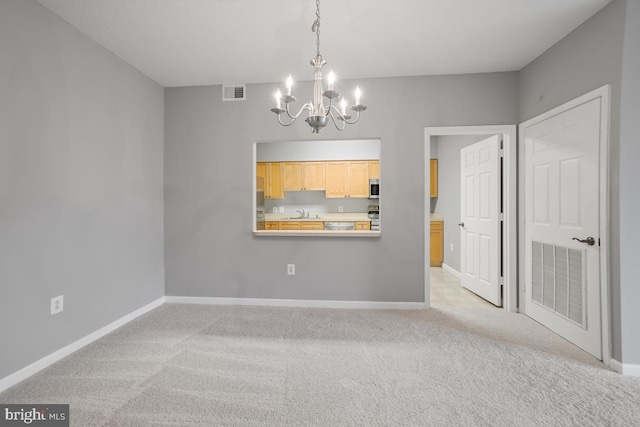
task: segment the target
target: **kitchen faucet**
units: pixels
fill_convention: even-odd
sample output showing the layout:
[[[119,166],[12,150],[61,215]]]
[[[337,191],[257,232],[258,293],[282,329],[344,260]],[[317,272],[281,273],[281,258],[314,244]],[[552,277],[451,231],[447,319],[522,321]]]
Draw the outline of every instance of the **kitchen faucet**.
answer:
[[[298,210],[295,212],[298,212],[300,214],[300,218],[306,218],[304,217],[308,218],[310,213],[306,212],[306,217],[305,215],[305,211],[303,208],[302,211]]]

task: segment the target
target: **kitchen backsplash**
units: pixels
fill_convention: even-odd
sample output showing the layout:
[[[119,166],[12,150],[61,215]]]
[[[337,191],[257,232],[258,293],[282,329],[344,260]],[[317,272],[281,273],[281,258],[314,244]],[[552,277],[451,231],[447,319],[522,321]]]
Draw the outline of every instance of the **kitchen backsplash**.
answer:
[[[334,212],[339,212],[339,207],[343,207],[343,212],[367,212],[370,204],[378,204],[379,200],[372,200],[364,198],[325,198],[325,191],[286,191],[284,199],[265,199],[264,213],[272,213],[275,207],[279,213],[282,206],[284,213],[296,213],[297,210],[303,209],[307,212],[317,213]]]

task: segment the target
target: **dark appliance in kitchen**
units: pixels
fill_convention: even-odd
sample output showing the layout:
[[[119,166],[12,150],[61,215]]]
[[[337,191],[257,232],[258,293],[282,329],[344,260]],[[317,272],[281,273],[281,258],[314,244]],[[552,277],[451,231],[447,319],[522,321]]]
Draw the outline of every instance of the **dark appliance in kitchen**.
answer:
[[[379,199],[380,197],[380,190],[379,179],[369,179],[369,199]]]
[[[379,206],[380,205],[372,205],[368,206],[368,216],[371,220],[370,225],[370,230],[373,231],[380,231],[379,207]]]

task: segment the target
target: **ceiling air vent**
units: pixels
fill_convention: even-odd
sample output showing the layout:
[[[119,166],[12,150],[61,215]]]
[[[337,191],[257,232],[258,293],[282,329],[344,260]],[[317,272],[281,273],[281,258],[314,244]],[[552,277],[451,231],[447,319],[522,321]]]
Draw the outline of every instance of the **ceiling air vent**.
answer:
[[[222,101],[242,101],[246,100],[246,85],[230,85],[228,86],[222,86]]]

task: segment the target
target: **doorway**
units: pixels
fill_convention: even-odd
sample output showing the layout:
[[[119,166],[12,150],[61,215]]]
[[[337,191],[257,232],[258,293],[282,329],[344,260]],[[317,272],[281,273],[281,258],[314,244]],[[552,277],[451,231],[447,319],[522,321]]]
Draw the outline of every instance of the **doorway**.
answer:
[[[444,139],[457,136],[468,139],[477,136],[477,141],[495,135],[499,135],[503,142],[502,148],[503,164],[503,179],[500,191],[503,196],[502,231],[500,240],[503,250],[502,288],[503,306],[505,310],[514,312],[518,310],[517,275],[517,249],[516,232],[517,228],[516,211],[516,162],[516,126],[512,125],[499,126],[432,127],[425,129],[425,188],[431,188],[431,163],[433,142],[440,137]],[[441,267],[444,271],[434,268],[434,281],[440,280],[440,276],[449,281],[456,277],[456,270],[445,263]],[[429,262],[425,262],[425,304],[431,307],[431,267]],[[458,226],[460,216],[454,212],[435,219],[442,219],[444,232]],[[432,199],[425,196],[425,223],[428,231],[431,223]],[[431,254],[431,234],[425,231],[425,255]],[[453,190],[444,188],[438,191],[438,197],[450,197]],[[444,250],[450,249],[451,242],[448,238]],[[460,188],[458,187],[453,197],[460,197]],[[436,290],[443,283],[436,282]],[[440,175],[443,167],[438,166]]]

